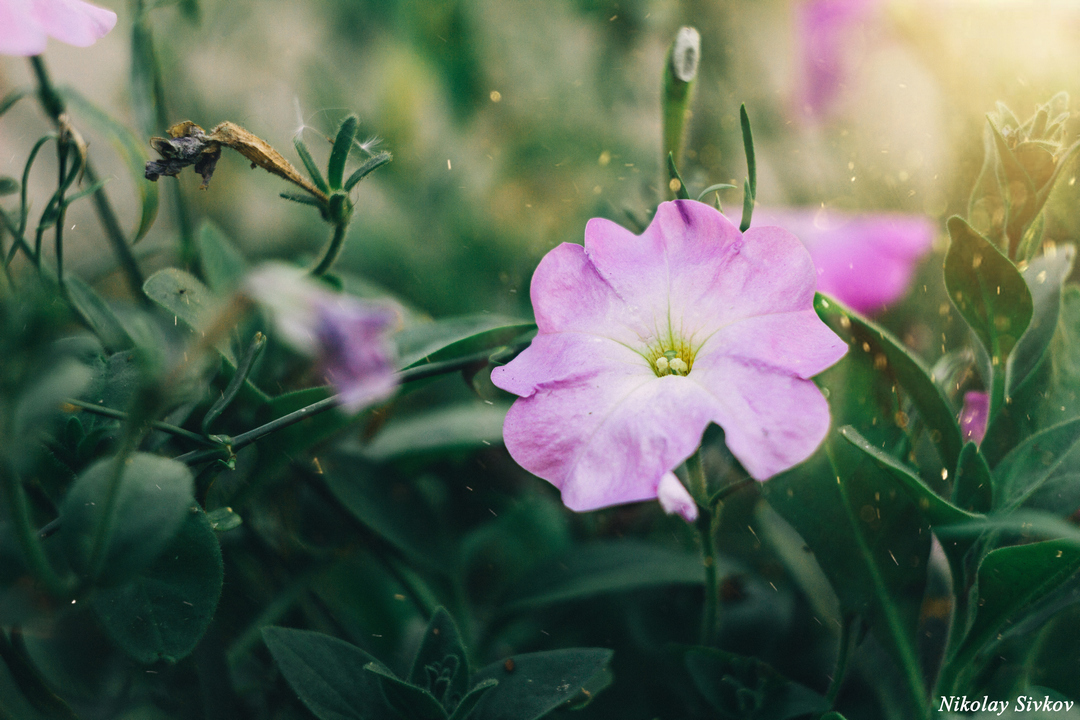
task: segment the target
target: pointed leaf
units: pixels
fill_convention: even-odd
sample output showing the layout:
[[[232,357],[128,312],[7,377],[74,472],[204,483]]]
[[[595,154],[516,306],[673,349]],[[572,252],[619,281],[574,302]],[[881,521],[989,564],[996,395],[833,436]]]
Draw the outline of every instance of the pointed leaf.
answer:
[[[1080,417],[1043,430],[1030,437],[1007,454],[994,469],[994,477],[998,492],[997,505],[1001,507],[1016,507],[1037,491],[1054,473],[1080,440]]]
[[[267,626],[262,632],[264,640],[285,679],[312,713],[322,720],[390,720],[396,716],[385,704],[377,677],[363,668],[369,664],[377,661],[373,656],[347,642],[316,632]]]
[[[1066,245],[1032,261],[1022,274],[1032,298],[1033,312],[1030,323],[1012,353],[1007,364],[1006,392],[1009,397],[1029,376],[1043,359],[1056,329],[1061,305],[1062,286],[1071,272],[1076,249],[1071,245]]]
[[[77,276],[71,274],[65,280],[69,298],[75,309],[101,341],[105,349],[110,352],[116,352],[134,347],[134,342],[113,310],[96,291]]]
[[[981,513],[989,512],[994,505],[994,485],[988,464],[975,443],[970,442],[965,445],[958,463],[953,492],[953,502],[958,506],[970,512]]]
[[[468,692],[455,709],[449,720],[464,720],[470,717],[473,711],[486,692],[498,685],[498,681],[490,678],[480,682],[471,689]]]
[[[295,148],[309,176],[316,187],[325,194],[329,194],[329,187],[320,170],[310,153],[303,139],[302,134],[297,133],[293,140]]]
[[[214,324],[222,305],[209,289],[200,281],[191,274],[176,268],[165,268],[153,274],[144,284],[143,289],[147,297],[181,320],[195,332],[205,332]],[[227,336],[219,339],[215,345],[224,358],[235,368],[237,364],[237,359]]]
[[[753,209],[756,199],[757,180],[756,175],[756,162],[753,137],[748,115],[744,103],[740,107],[740,122],[743,142],[747,165],[748,175],[745,182],[744,193],[743,211],[740,226],[740,231],[744,232],[750,227]]]
[[[392,708],[397,712],[398,717],[416,720],[445,720],[448,716],[446,710],[432,694],[425,689],[418,687],[398,678],[383,663],[373,662],[365,666],[365,670],[378,678],[384,695]]]
[[[473,679],[478,683],[493,679],[498,681],[498,685],[487,691],[470,716],[470,720],[538,720],[581,694],[586,687],[594,687],[591,681],[605,673],[613,654],[611,650],[594,648],[573,648],[560,650],[517,655],[481,669]]]
[[[157,559],[126,584],[118,587],[99,590],[92,598],[92,606],[106,632],[124,651],[138,662],[151,663],[163,660],[172,664],[190,654],[208,627],[215,613],[223,582],[223,562],[217,538],[204,512],[194,509],[188,513],[179,531]]]
[[[345,165],[354,141],[359,123],[358,117],[354,115],[349,115],[342,122],[338,130],[329,159],[327,175],[327,183],[332,192],[341,189]]]
[[[440,607],[435,612],[428,624],[421,645],[416,654],[408,679],[409,684],[428,690],[448,711],[453,711],[469,691],[470,674],[467,656],[456,625],[445,609]]]
[[[819,294],[815,298],[815,310],[842,338],[849,339],[852,335],[847,328],[858,330],[872,352],[883,354],[887,369],[892,371],[902,388],[908,393],[930,431],[929,438],[936,447],[945,469],[951,472],[956,466],[964,443],[955,414],[924,364],[904,346],[902,342],[882,327],[850,310],[835,300]]]
[[[952,241],[945,260],[945,278],[950,297],[962,315],[985,347],[994,367],[1002,366],[1031,321],[1033,310],[1033,303],[1031,293],[1015,265],[987,240],[975,231],[961,218],[954,216],[947,222]]]
[[[355,170],[345,182],[343,188],[347,191],[351,191],[358,183],[375,170],[392,161],[392,155],[388,152],[384,151],[376,154],[366,161],[356,170]]]
[[[669,177],[669,186],[677,199],[690,199],[688,191],[676,167],[674,158],[670,152],[667,159],[667,166]]]
[[[238,287],[248,269],[248,264],[243,255],[226,234],[210,220],[205,220],[197,237],[199,263],[202,276],[211,290],[218,295],[224,295],[233,291]]]
[[[536,328],[535,323],[528,323],[501,316],[479,315],[459,317],[413,325],[397,334],[394,339],[397,346],[402,367],[407,368],[469,355],[485,349],[494,349]]]

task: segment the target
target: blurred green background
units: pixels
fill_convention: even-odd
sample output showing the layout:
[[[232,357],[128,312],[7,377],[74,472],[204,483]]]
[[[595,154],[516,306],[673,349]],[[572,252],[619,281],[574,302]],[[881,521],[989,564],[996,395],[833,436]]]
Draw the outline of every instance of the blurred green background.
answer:
[[[532,269],[547,250],[564,241],[580,241],[586,219],[599,214],[624,221],[627,208],[641,217],[661,198],[659,88],[664,56],[678,26],[691,23],[702,32],[702,59],[682,176],[693,188],[742,178],[745,172],[737,121],[739,102],[747,102],[757,141],[760,205],[909,210],[939,218],[962,211],[981,161],[984,114],[1002,99],[1022,117],[1059,89],[1078,93],[1080,6],[1070,2],[915,0],[865,3],[871,10],[841,38],[849,71],[834,105],[814,119],[798,107],[806,78],[800,55],[799,1],[434,0],[420,3],[383,0],[189,0],[143,4],[104,0],[121,17],[116,29],[90,49],[78,49],[51,42],[47,58],[57,83],[73,85],[142,136],[141,124],[161,136],[167,127],[138,120],[129,73],[134,19],[143,8],[157,51],[169,121],[192,120],[207,128],[229,119],[267,140],[295,163],[292,136],[300,129],[318,159],[330,151],[326,138],[349,111],[360,114],[363,136],[377,136],[395,159],[356,190],[357,215],[339,269],[362,274],[434,317],[474,311],[529,316],[528,283]],[[193,174],[161,181],[181,184],[193,225],[211,217],[252,257],[311,257],[325,240],[325,227],[312,209],[280,200],[285,184],[227,152],[208,191],[199,191]],[[100,280],[114,267],[86,202],[71,211],[69,268],[90,280]],[[32,104],[21,103],[0,123],[0,173],[19,176],[26,148],[43,132],[44,122]],[[134,224],[133,179],[102,137],[80,123],[128,228]],[[139,248],[148,271],[175,260],[178,216],[165,186],[157,224]],[[18,57],[0,59],[0,92],[29,83],[28,65]],[[32,179],[44,189],[53,177],[45,157]],[[730,191],[724,206],[739,208],[738,191]]]

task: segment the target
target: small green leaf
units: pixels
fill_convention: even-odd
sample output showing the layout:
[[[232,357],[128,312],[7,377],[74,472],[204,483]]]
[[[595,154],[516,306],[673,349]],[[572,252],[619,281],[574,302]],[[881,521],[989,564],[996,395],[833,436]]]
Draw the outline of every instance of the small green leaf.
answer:
[[[248,264],[243,255],[226,234],[210,220],[205,220],[199,232],[197,240],[199,264],[202,275],[210,289],[219,296],[233,291],[239,286],[248,269]]]
[[[1031,293],[1018,270],[996,247],[974,230],[961,218],[954,216],[947,223],[952,240],[944,264],[945,282],[951,299],[983,345],[990,359],[992,371],[991,404],[991,418],[997,413],[1005,398],[1004,368],[1014,347],[1029,325],[1033,314],[1033,303]]]
[[[345,182],[343,188],[346,191],[350,191],[362,180],[372,172],[382,166],[392,161],[392,155],[388,152],[384,151],[376,154],[366,161],[356,170],[355,170]]]
[[[144,453],[135,453],[123,463],[113,513],[100,567],[102,582],[115,582],[131,576],[153,561],[176,534],[193,504],[193,476],[185,464],[169,459]],[[60,512],[63,523],[60,532],[69,561],[79,574],[89,574],[93,540],[108,507],[108,496],[116,468],[115,457],[99,460],[79,475],[61,505]]]
[[[494,349],[535,328],[535,323],[525,323],[508,317],[493,315],[459,316],[432,322],[416,323],[399,332],[394,338],[398,350],[401,367],[406,368],[467,355],[488,348]]]
[[[955,682],[941,685],[947,691],[951,688],[964,687],[963,679],[974,675],[980,666],[974,661],[981,650],[995,641],[1007,622],[1033,603],[1058,587],[1080,568],[1080,548],[1074,540],[1060,539],[996,549],[985,556],[978,572],[978,599],[975,619],[963,642],[947,660],[941,677]]]
[[[583,688],[594,687],[592,680],[605,673],[613,654],[611,650],[595,648],[573,648],[553,651],[516,655],[481,669],[473,678],[478,684],[490,679],[498,680],[498,685],[487,691],[470,716],[470,720],[537,720],[579,696]]]
[[[16,193],[20,188],[20,184],[16,179],[6,176],[0,176],[0,196],[4,196]]]
[[[0,116],[2,116],[20,100],[30,94],[27,90],[21,89],[15,89],[10,92],[1,99],[0,100]]]
[[[205,332],[215,323],[222,305],[209,289],[199,280],[185,271],[175,268],[165,268],[155,273],[147,279],[143,287],[144,292],[149,298],[176,317],[182,320],[195,332]],[[235,369],[237,363],[237,359],[227,337],[222,337],[214,344],[222,355]]]
[[[223,562],[219,543],[209,520],[201,510],[191,509],[175,536],[156,560],[124,585],[100,590],[92,597],[92,606],[107,633],[122,649],[138,662],[151,663],[164,660],[172,664],[191,653],[213,619],[223,582]]]
[[[365,670],[365,666],[378,662],[373,656],[347,642],[319,633],[303,630],[269,627],[262,630],[264,640],[285,679],[312,713],[322,720],[389,720],[397,716],[385,705],[377,676]]]
[[[364,455],[372,461],[383,462],[414,457],[423,454],[441,454],[471,449],[501,443],[503,422],[509,406],[505,404],[489,404],[481,402],[469,402],[426,411],[411,417],[391,419],[375,438],[363,448]]]
[[[740,226],[740,231],[744,232],[750,227],[753,209],[756,199],[756,160],[752,132],[748,115],[744,103],[740,107],[740,123],[748,173],[745,183],[743,210]]]
[[[408,677],[408,682],[431,693],[448,712],[453,712],[468,692],[470,675],[467,656],[457,628],[447,611],[440,607],[435,612],[428,624]]]
[[[755,658],[741,656],[713,648],[695,647],[686,650],[684,660],[695,686],[713,708],[724,718],[752,718],[756,720],[786,720],[824,711],[828,706],[827,700],[820,694],[798,683],[789,680],[766,663]]]
[[[974,443],[970,442],[965,445],[958,463],[954,484],[952,501],[959,507],[975,513],[988,513],[994,505],[994,483],[986,460]]]
[[[314,185],[325,194],[329,194],[329,187],[318,166],[311,155],[303,138],[301,133],[297,133],[294,137],[293,142],[299,156]]]
[[[77,276],[71,274],[65,281],[69,298],[74,308],[99,339],[107,351],[114,352],[134,347],[134,342],[113,310],[97,293],[94,289]]]
[[[1080,440],[1080,418],[1076,418],[1041,431],[1031,436],[1008,453],[994,469],[994,476],[997,492],[996,505],[1000,507],[1016,507],[1037,491],[1054,473]]]
[[[471,688],[452,713],[449,720],[464,720],[470,717],[476,706],[484,696],[486,692],[498,685],[498,681],[490,678],[480,682]]]
[[[579,546],[534,570],[518,584],[512,596],[507,600],[508,610],[514,612],[560,603],[588,598],[605,593],[625,592],[650,587],[677,584],[700,584],[704,582],[704,570],[699,557],[650,543],[628,539],[616,541],[601,541]],[[718,569],[721,576],[736,572],[737,567],[721,559]]]
[[[397,712],[399,717],[420,720],[447,720],[447,712],[437,699],[428,691],[398,678],[384,665],[378,661],[367,664],[364,668],[378,678],[384,695],[392,708]]]
[[[327,175],[327,183],[331,191],[341,190],[345,165],[354,141],[359,124],[359,118],[355,115],[349,115],[342,122],[338,130],[329,159]]]
[[[211,526],[216,533],[224,533],[234,529],[242,524],[242,517],[230,507],[220,507],[206,514]]]
[[[1006,393],[1009,397],[1035,370],[1044,357],[1056,329],[1060,312],[1063,284],[1071,273],[1076,250],[1071,244],[1056,250],[1052,255],[1044,255],[1032,261],[1022,274],[1032,298],[1033,310],[1031,321],[1017,343],[1007,363],[1006,380]]]

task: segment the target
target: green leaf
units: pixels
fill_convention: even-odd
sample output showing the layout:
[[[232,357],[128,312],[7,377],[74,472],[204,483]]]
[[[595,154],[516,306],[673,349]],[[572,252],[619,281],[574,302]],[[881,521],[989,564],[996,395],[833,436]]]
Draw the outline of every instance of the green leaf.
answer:
[[[794,470],[772,477],[763,487],[768,503],[799,532],[833,586],[844,612],[862,615],[895,662],[903,680],[908,709],[913,716],[925,718],[925,689],[916,647],[916,638],[925,586],[931,534],[921,521],[921,503],[913,502],[904,490],[910,485],[876,463],[877,459],[852,443],[854,435],[846,442],[830,436],[826,441],[827,455],[820,452]],[[944,500],[936,506],[942,511],[953,512]]]
[[[435,512],[415,484],[396,478],[386,470],[374,466],[363,458],[342,453],[336,453],[320,459],[325,483],[337,499],[355,518],[403,555],[414,565],[432,572],[445,572],[451,565],[451,550],[437,531],[444,524],[441,516]]]
[[[359,123],[357,115],[349,115],[342,122],[338,129],[328,163],[327,184],[332,191],[341,189],[345,165],[355,138]]]
[[[431,693],[448,712],[452,712],[469,691],[470,674],[467,656],[457,628],[448,612],[440,607],[435,612],[428,624],[408,677],[408,682]]]
[[[744,103],[740,107],[740,122],[743,142],[748,172],[744,187],[744,197],[742,217],[739,231],[744,232],[750,227],[753,209],[756,199],[756,162],[753,138],[749,119]]]
[[[396,711],[399,717],[414,720],[445,720],[448,716],[446,710],[430,692],[400,679],[382,663],[376,661],[369,664],[364,668],[378,678],[384,695],[392,708]]]
[[[457,317],[433,322],[418,323],[407,328],[396,335],[394,339],[398,349],[401,366],[406,368],[467,355],[489,348],[496,348],[535,328],[535,323],[526,323],[506,317],[493,315],[477,315]]]
[[[454,710],[449,720],[464,720],[470,716],[478,703],[489,690],[498,685],[498,681],[494,679],[487,679],[472,687]]]
[[[1032,298],[1033,312],[1030,323],[1013,350],[1006,367],[1006,395],[1011,397],[1043,360],[1056,329],[1061,306],[1062,288],[1072,269],[1075,252],[1074,246],[1068,245],[1056,250],[1052,255],[1043,255],[1031,262],[1022,274]]]
[[[699,557],[654,544],[627,538],[617,541],[601,541],[579,546],[536,569],[518,584],[507,603],[509,612],[518,612],[543,606],[588,598],[605,593],[626,592],[643,588],[675,584],[700,584],[704,582],[704,570]],[[735,566],[719,559],[718,572],[723,576],[737,571]]]
[[[193,504],[193,476],[185,464],[169,459],[144,453],[134,453],[123,463],[108,536],[105,540],[100,580],[114,582],[129,577],[153,561],[176,534]],[[62,540],[69,560],[76,571],[83,575],[91,572],[91,555],[95,534],[105,518],[109,493],[116,467],[115,457],[98,461],[80,474],[65,497],[60,509]]]
[[[958,463],[953,491],[953,502],[958,506],[971,512],[980,513],[989,512],[994,505],[994,483],[986,460],[975,443],[970,442],[965,445]]]
[[[978,671],[977,659],[980,652],[994,642],[1007,623],[1018,616],[1023,610],[1058,587],[1080,568],[1080,548],[1074,540],[1060,539],[996,549],[985,556],[978,572],[978,599],[975,619],[962,644],[951,653],[942,672],[942,677],[953,682],[941,686],[945,691],[966,688],[965,680],[974,676]]]
[[[263,638],[282,674],[309,710],[321,720],[390,720],[397,716],[385,705],[377,676],[363,669],[369,664],[378,662],[373,656],[347,642],[319,633],[303,630],[269,627],[262,630]]]
[[[952,241],[944,263],[945,282],[951,299],[986,350],[991,362],[993,378],[991,397],[991,416],[995,414],[1004,402],[1005,385],[1002,373],[1014,347],[1029,325],[1033,314],[1032,295],[1018,270],[996,247],[974,230],[961,218],[954,216],[947,222]]]
[[[5,196],[18,192],[20,188],[20,184],[16,179],[6,176],[0,176],[0,196]]]
[[[150,663],[164,660],[172,664],[190,654],[207,629],[214,615],[223,584],[223,563],[220,546],[209,519],[201,510],[192,509],[187,514],[178,532],[155,561],[122,586],[99,590],[92,598],[92,606],[107,633],[126,653],[139,662]]]
[[[363,447],[363,454],[372,461],[381,462],[412,458],[420,455],[456,452],[501,443],[503,422],[509,406],[505,404],[488,404],[484,402],[470,402],[427,411],[411,417],[400,419],[391,419],[372,441]]]
[[[211,526],[216,533],[225,533],[240,526],[243,521],[241,516],[230,507],[220,507],[206,514]]]
[[[828,701],[818,693],[785,677],[763,661],[707,647],[694,647],[686,650],[683,657],[695,686],[721,718],[736,720],[751,718],[755,720],[786,720],[827,710]]]
[[[22,89],[14,89],[2,98],[0,98],[0,116],[2,116],[21,99],[31,94],[29,91]]]
[[[303,138],[301,133],[297,133],[293,138],[294,146],[300,158],[314,185],[325,194],[329,194],[329,187],[318,166],[311,155]]]
[[[1030,437],[1010,451],[994,469],[995,488],[997,492],[996,505],[1000,507],[1017,507],[1046,483],[1080,440],[1080,417],[1043,430]],[[1073,508],[1062,508],[1067,512],[1072,512]]]
[[[593,687],[592,680],[605,673],[613,654],[611,650],[594,648],[573,648],[553,651],[516,655],[481,669],[473,678],[477,683],[492,679],[497,680],[499,684],[487,692],[470,716],[470,720],[537,720],[579,696],[586,686]]]
[[[137,242],[145,236],[156,218],[159,200],[157,183],[147,181],[144,177],[146,163],[148,159],[144,142],[139,140],[128,128],[94,105],[72,89],[66,88],[60,91],[66,102],[88,122],[91,126],[111,139],[128,168],[140,197],[140,218],[132,242]]]
[[[838,431],[840,436],[871,459],[886,474],[882,477],[890,477],[899,484],[917,506],[930,525],[951,525],[977,519],[978,515],[961,509],[933,492],[919,477],[891,456],[872,446],[852,426],[845,426]]]
[[[356,169],[344,183],[344,190],[349,191],[368,175],[375,170],[384,165],[389,163],[392,159],[391,153],[384,151],[376,154],[366,161],[357,169]]]
[[[240,284],[248,269],[247,261],[228,236],[215,224],[209,220],[205,220],[198,234],[198,255],[201,273],[210,289],[218,295],[224,295],[236,289]]]
[[[147,279],[143,287],[144,292],[150,299],[181,320],[197,333],[209,330],[218,319],[218,314],[222,309],[222,305],[208,288],[199,280],[185,271],[175,268],[165,268],[155,273]],[[218,339],[215,346],[226,360],[235,368],[237,364],[237,359],[229,342],[229,338],[225,336]]]
[[[134,347],[134,342],[113,310],[96,291],[77,276],[72,275],[65,278],[69,299],[73,307],[97,336],[107,351],[114,352]]]
[[[833,299],[817,294],[815,298],[815,310],[830,327],[850,343],[854,337],[863,340],[875,356],[880,353],[886,361],[883,370],[891,371],[902,388],[907,392],[929,430],[929,438],[936,447],[944,468],[951,473],[956,466],[963,446],[963,441],[956,416],[929,371],[917,357],[907,350],[902,342],[882,327],[850,310]]]

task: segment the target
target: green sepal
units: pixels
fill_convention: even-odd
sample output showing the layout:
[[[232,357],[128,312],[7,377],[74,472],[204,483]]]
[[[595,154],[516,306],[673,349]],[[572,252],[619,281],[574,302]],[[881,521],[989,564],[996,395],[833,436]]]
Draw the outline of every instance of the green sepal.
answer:
[[[310,178],[315,186],[325,194],[329,194],[329,187],[318,166],[311,155],[301,134],[297,133],[293,139],[294,146]]]
[[[343,188],[347,192],[352,190],[357,184],[373,171],[391,162],[392,156],[390,152],[383,151],[378,153],[363,163],[358,169],[353,172],[345,182]]]
[[[677,169],[673,155],[669,153],[667,159],[667,167],[670,180],[669,185],[670,189],[670,182],[675,182],[678,188],[674,190],[675,198],[687,200],[690,199],[688,191]]]
[[[342,189],[342,183],[345,165],[355,139],[359,124],[359,118],[355,115],[349,115],[342,122],[338,129],[328,163],[327,176],[326,180],[329,190],[334,191]]]

